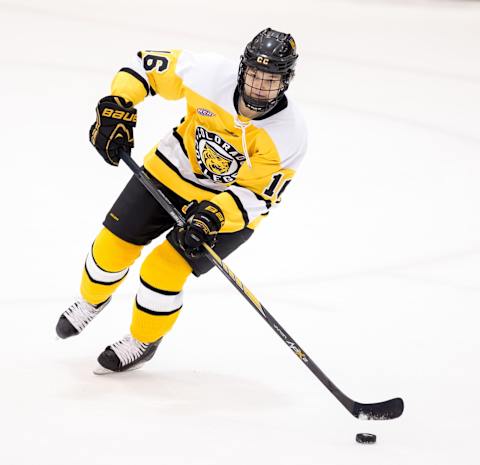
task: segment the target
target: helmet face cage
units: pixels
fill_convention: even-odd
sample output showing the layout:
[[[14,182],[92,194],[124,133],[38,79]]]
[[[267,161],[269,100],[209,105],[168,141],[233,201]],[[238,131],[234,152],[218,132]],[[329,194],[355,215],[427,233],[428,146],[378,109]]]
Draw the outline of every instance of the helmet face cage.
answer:
[[[283,96],[288,87],[290,82],[294,75],[294,69],[297,58],[295,43],[291,35],[272,30],[268,28],[260,32],[247,46],[241,58],[238,76],[238,90],[248,108],[255,111],[264,112],[273,108]]]

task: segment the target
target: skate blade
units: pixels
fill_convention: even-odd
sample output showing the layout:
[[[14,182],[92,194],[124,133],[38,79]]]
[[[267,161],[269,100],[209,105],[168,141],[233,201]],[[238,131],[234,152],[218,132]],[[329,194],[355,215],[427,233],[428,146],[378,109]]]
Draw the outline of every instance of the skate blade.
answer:
[[[144,364],[142,363],[143,364],[139,364],[127,369],[120,372],[107,369],[99,365],[92,371],[96,375],[107,375],[123,373],[140,369]]]

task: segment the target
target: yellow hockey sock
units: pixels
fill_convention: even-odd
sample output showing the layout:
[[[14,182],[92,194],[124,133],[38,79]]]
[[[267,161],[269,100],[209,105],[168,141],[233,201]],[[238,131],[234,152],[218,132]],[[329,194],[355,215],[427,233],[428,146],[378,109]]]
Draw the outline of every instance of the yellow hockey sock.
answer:
[[[185,259],[174,249],[168,241],[165,241],[151,252],[142,265],[140,275],[140,284],[133,310],[133,316],[131,326],[131,334],[137,339],[145,343],[155,341],[167,333],[173,326],[179,314],[182,304],[183,295],[182,290],[184,284],[192,269]]]
[[[95,240],[86,260],[82,276],[80,291],[83,298],[88,302],[94,305],[101,303],[108,299],[118,287],[124,279],[128,272],[128,269],[139,256],[143,247],[129,243],[119,238],[104,227]]]

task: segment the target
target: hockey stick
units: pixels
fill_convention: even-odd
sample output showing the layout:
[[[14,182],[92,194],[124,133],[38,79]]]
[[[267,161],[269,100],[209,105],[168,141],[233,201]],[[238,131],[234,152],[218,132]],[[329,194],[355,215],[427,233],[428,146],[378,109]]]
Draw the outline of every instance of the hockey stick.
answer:
[[[254,295],[207,244],[202,244],[207,252],[206,256],[225,276],[262,317],[284,342],[349,412],[357,418],[368,420],[385,420],[397,418],[403,413],[404,406],[402,398],[395,398],[383,402],[366,404],[354,401],[342,392],[318,367],[266,309]],[[133,172],[135,176],[179,226],[184,226],[186,222],[183,216],[160,190],[156,189],[149,177],[131,157],[127,151],[121,151],[121,158]]]

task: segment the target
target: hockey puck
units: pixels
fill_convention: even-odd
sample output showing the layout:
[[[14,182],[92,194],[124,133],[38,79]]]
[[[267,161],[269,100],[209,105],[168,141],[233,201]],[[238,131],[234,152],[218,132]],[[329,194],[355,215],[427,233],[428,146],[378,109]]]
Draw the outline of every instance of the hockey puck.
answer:
[[[363,444],[374,444],[376,441],[376,435],[368,433],[358,433],[356,436],[356,442]]]

